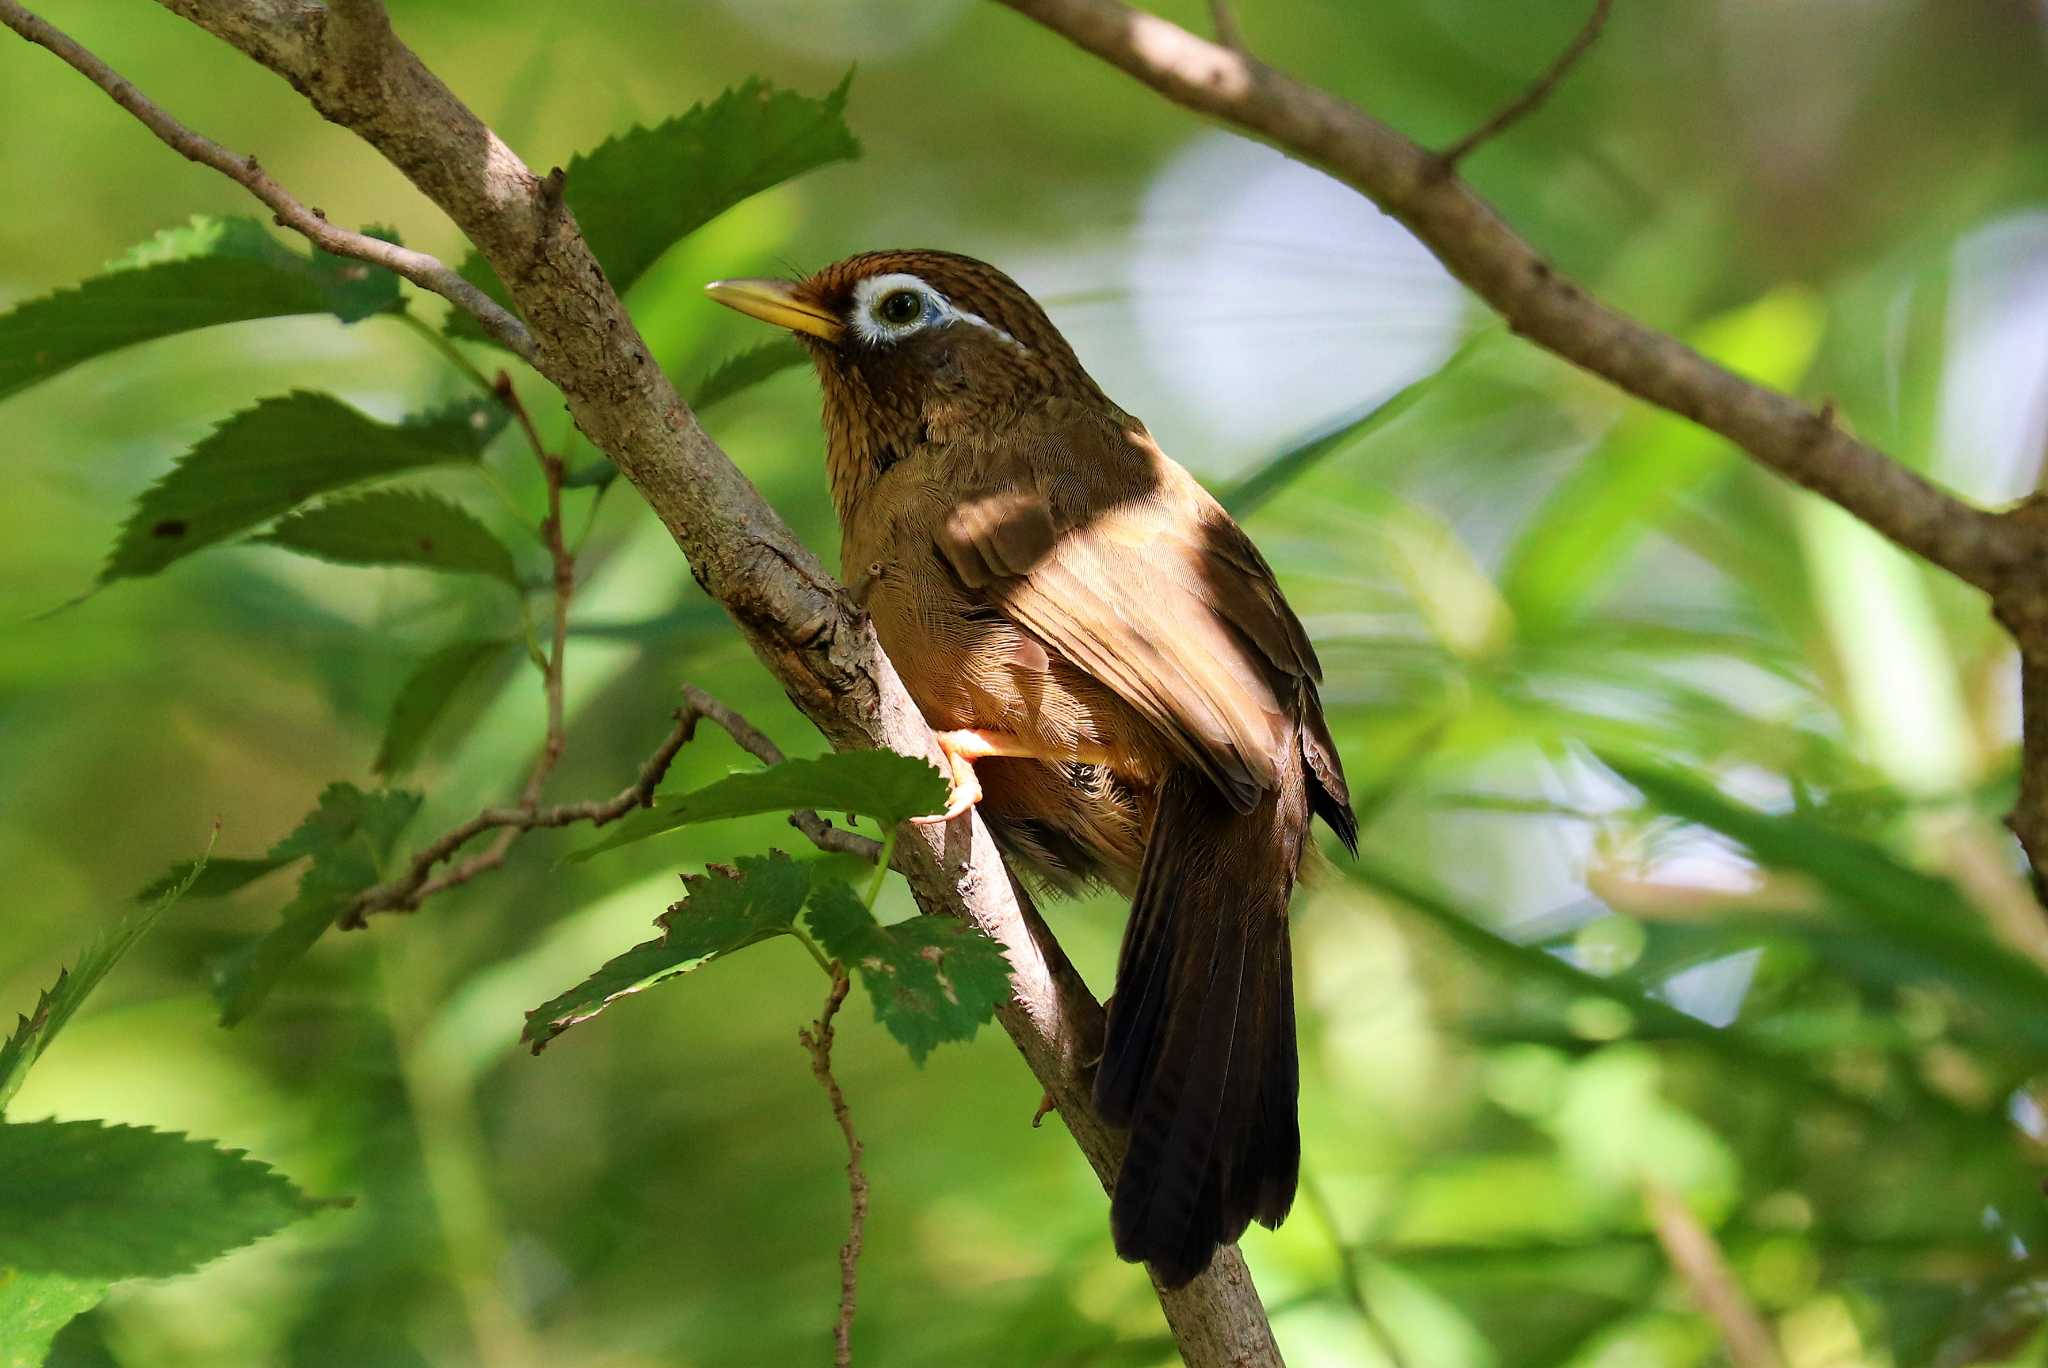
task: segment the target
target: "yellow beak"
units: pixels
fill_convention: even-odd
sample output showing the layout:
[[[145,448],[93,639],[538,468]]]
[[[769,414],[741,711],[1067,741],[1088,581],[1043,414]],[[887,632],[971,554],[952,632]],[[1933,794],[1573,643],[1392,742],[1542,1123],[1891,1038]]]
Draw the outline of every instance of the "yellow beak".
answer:
[[[811,335],[835,343],[844,327],[839,319],[798,296],[793,286],[787,282],[773,279],[736,279],[710,282],[704,291],[712,299],[737,311],[772,325]]]

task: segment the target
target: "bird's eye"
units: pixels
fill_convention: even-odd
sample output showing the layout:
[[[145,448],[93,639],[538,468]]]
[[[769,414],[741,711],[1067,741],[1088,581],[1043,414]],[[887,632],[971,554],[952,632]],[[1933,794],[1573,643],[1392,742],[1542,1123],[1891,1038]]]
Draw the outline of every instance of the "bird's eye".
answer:
[[[883,322],[896,327],[906,326],[918,320],[924,314],[924,301],[916,291],[903,289],[891,292],[881,298],[876,307],[876,316]]]

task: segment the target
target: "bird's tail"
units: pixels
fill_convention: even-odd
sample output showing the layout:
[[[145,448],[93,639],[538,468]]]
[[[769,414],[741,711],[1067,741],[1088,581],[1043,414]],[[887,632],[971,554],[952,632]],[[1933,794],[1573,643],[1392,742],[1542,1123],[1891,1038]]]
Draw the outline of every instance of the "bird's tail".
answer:
[[[1298,1078],[1287,908],[1309,816],[1302,771],[1291,766],[1281,785],[1248,814],[1232,811],[1196,772],[1177,771],[1163,784],[1123,942],[1094,1099],[1105,1120],[1128,1127],[1131,1140],[1114,1188],[1111,1221],[1117,1252],[1126,1260],[1149,1262],[1167,1287],[1183,1285],[1206,1267],[1216,1246],[1237,1240],[1252,1219],[1276,1227],[1294,1200],[1299,1166]]]

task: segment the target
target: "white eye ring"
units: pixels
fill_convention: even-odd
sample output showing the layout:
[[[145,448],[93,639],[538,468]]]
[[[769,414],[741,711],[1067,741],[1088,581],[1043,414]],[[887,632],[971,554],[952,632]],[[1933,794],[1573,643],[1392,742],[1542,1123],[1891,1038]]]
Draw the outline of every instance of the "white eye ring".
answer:
[[[870,345],[885,345],[931,327],[962,323],[985,329],[1011,345],[1020,345],[1010,334],[972,313],[957,308],[942,294],[915,274],[897,272],[868,277],[855,284],[848,324],[853,333]],[[883,315],[897,295],[914,295],[923,305],[916,316],[896,323]]]

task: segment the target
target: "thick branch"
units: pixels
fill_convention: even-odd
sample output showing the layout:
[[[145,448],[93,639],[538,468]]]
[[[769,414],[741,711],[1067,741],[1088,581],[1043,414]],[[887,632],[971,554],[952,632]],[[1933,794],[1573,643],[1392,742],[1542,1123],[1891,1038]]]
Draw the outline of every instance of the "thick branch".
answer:
[[[578,426],[636,486],[682,548],[698,581],[726,607],[754,650],[799,708],[840,748],[885,747],[936,761],[940,756],[927,726],[845,593],[704,431],[654,362],[553,184],[536,175],[388,30],[369,16],[377,7],[359,2],[335,13],[297,0],[160,0],[283,76],[326,117],[366,139],[455,221],[490,261],[532,331],[536,367],[563,392]],[[1005,867],[982,823],[912,828],[897,843],[897,861],[923,911],[965,918],[1002,944],[1013,969],[1013,996],[998,1015],[1106,1187],[1121,1162],[1123,1142],[1095,1117],[1084,1064],[1102,1033],[1102,1011]],[[1261,1304],[1238,1251],[1225,1248],[1202,1276],[1160,1299],[1185,1360],[1195,1368],[1280,1362]]]
[[[1636,395],[1727,437],[1765,465],[1838,504],[1896,542],[1982,589],[1998,591],[2015,570],[2041,561],[2041,539],[2002,516],[1969,505],[1785,395],[1744,380],[1677,341],[1610,308],[1556,271],[1435,155],[1362,110],[1246,55],[1115,0],[1001,0],[1007,5],[1188,108],[1234,125],[1334,175],[1401,221],[1460,279],[1529,340]]]
[[[30,41],[44,47],[92,81],[173,150],[232,179],[273,210],[277,224],[297,231],[329,254],[357,259],[385,268],[427,290],[440,295],[473,316],[499,342],[524,359],[533,359],[533,343],[524,325],[490,297],[433,256],[341,228],[329,222],[319,210],[305,206],[262,170],[254,156],[242,157],[178,122],[140,92],[135,86],[73,40],[13,0],[0,0],[0,22]]]

